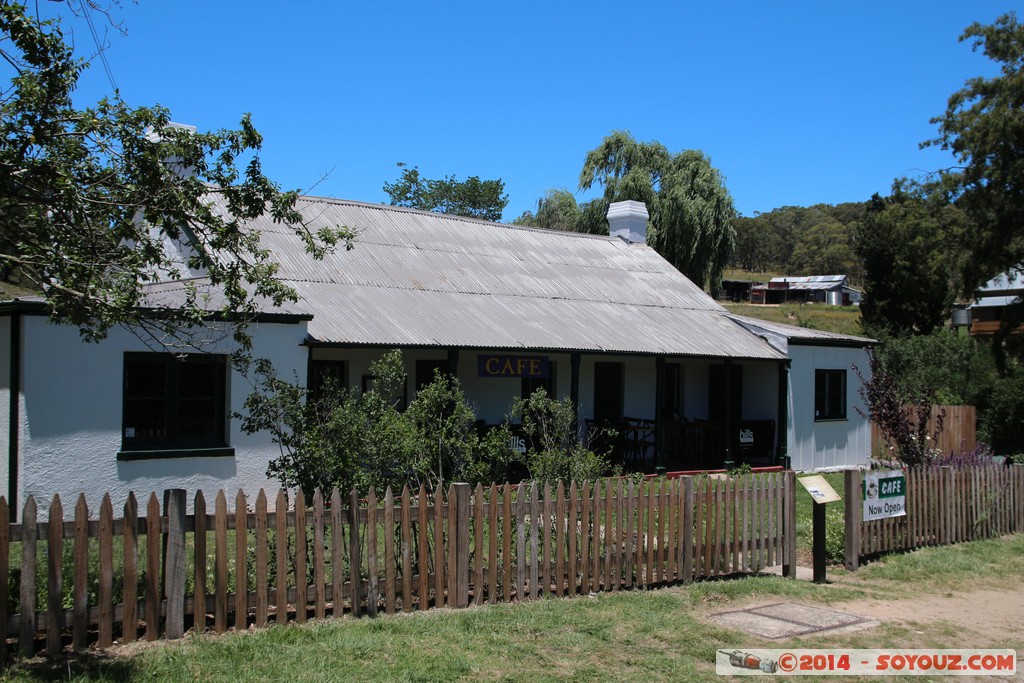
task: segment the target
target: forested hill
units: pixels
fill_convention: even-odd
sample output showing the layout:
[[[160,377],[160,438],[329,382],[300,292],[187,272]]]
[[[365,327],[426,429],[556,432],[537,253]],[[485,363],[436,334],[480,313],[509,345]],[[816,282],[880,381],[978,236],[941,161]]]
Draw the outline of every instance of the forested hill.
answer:
[[[867,214],[868,202],[852,202],[835,205],[819,204],[808,207],[785,206],[766,213],[755,213],[755,217],[738,217],[731,222],[735,231],[735,248],[729,263],[730,268],[751,272],[774,272],[791,275],[847,274],[855,286],[863,282],[864,266],[855,249],[856,232]]]

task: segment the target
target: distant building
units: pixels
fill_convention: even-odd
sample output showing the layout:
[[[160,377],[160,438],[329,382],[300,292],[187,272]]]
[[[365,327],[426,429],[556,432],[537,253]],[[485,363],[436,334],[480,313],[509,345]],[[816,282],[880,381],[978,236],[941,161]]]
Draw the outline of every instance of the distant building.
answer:
[[[996,333],[1001,326],[1006,308],[1014,304],[1020,304],[1024,295],[1024,272],[1020,269],[1014,269],[1009,272],[1001,274],[989,281],[976,292],[977,300],[969,306],[971,323],[970,334],[976,336],[990,336]]]
[[[823,303],[831,305],[859,305],[862,297],[862,293],[849,285],[847,275],[823,275],[819,276],[784,277],[772,278],[770,282],[764,285],[756,285],[751,290],[751,304],[780,304],[794,301],[806,303]]]

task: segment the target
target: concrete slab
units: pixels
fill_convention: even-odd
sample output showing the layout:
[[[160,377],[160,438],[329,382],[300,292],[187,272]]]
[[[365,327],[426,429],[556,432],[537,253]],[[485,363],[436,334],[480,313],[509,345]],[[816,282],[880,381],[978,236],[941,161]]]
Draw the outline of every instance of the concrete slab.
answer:
[[[795,623],[813,626],[819,629],[829,629],[848,625],[867,620],[862,617],[843,613],[837,611],[793,603],[780,603],[750,610],[753,613]]]
[[[793,603],[777,603],[717,614],[709,618],[718,625],[740,630],[769,639],[776,639],[820,633],[836,633],[870,628],[878,625],[877,621],[832,610]]]

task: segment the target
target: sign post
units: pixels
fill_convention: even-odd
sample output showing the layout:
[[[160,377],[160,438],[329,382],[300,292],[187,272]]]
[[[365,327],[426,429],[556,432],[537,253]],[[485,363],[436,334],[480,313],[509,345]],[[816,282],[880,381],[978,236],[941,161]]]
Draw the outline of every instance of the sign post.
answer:
[[[812,529],[813,539],[813,582],[823,584],[826,580],[826,503],[842,500],[841,498],[822,475],[814,475],[798,479],[800,483],[810,494],[814,503],[813,510],[813,525]]]

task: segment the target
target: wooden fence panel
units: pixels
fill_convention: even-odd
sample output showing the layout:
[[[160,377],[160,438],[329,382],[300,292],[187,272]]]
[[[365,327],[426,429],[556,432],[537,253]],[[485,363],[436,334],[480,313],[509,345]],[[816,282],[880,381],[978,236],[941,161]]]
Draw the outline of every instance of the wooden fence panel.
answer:
[[[217,492],[211,516],[203,493],[196,492],[192,515],[185,515],[183,492],[165,492],[163,513],[154,493],[148,497],[145,520],[139,518],[134,495],[125,504],[123,519],[115,521],[109,496],[105,497],[94,522],[81,496],[72,522],[65,521],[58,497],[48,513],[59,524],[37,523],[32,499],[27,500],[22,525],[0,524],[0,580],[7,574],[12,539],[20,543],[23,579],[18,586],[21,610],[12,620],[22,649],[28,654],[43,627],[49,655],[57,654],[69,634],[76,647],[84,647],[90,634],[103,647],[113,641],[115,617],[120,619],[123,640],[132,640],[143,623],[147,639],[179,637],[189,614],[197,632],[206,629],[208,605],[216,632],[249,627],[267,625],[272,614],[278,623],[303,620],[344,614],[346,599],[354,615],[427,609],[430,604],[457,607],[515,599],[521,600],[658,585],[754,568],[769,558],[782,559],[790,535],[781,522],[787,494],[779,474],[731,479],[701,478],[628,480],[621,478],[569,485],[470,486],[453,484],[446,500],[443,489],[413,495],[406,486],[398,501],[389,487],[381,500],[372,489],[364,502],[354,490],[346,501],[336,489],[327,504],[323,491],[314,491],[309,508],[303,492],[295,490],[290,511],[286,492],[280,489],[272,511],[265,491],[259,490],[250,513],[245,491],[237,491],[229,508],[226,491]],[[39,612],[34,581],[40,535],[49,556],[47,604]],[[114,605],[115,535],[123,535],[123,605]],[[991,511],[993,529],[1007,528],[1014,506],[1001,500]],[[136,593],[139,532],[146,534],[142,601]],[[75,563],[73,581],[67,582],[60,559],[69,542]],[[59,598],[71,585],[72,609],[64,610]],[[185,544],[196,551],[195,564],[185,567]],[[99,567],[88,563],[90,544],[98,548]],[[1015,480],[1002,476],[994,484],[1010,491]],[[96,605],[88,603],[88,585],[96,585]],[[185,572],[192,578],[192,594],[185,594]],[[207,587],[207,567],[212,568],[213,587]],[[138,620],[138,606],[144,606],[145,621]],[[6,512],[0,498],[0,521]]]

